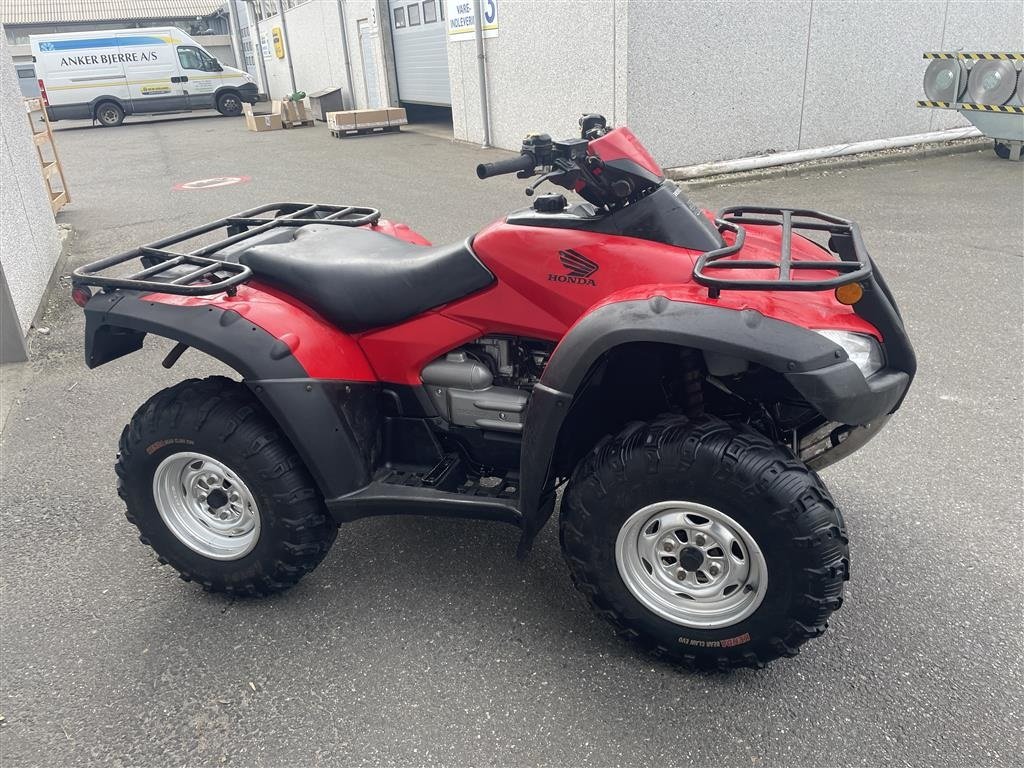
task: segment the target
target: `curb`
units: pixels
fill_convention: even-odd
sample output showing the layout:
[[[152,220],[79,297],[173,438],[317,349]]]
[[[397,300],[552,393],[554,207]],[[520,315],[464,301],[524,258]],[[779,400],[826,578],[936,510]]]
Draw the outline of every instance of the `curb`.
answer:
[[[719,184],[753,181],[769,178],[797,176],[812,172],[839,169],[866,167],[917,158],[968,153],[990,148],[992,140],[986,137],[976,137],[934,144],[925,144],[868,152],[860,154],[798,162],[768,168],[711,175],[697,178],[679,179],[678,174],[679,169],[666,169],[666,175],[688,189],[698,189]]]
[[[58,286],[69,256],[70,245],[75,232],[71,226],[63,223],[58,223],[57,226],[60,243],[60,252],[55,262],[39,303],[31,322],[30,328],[37,327],[48,306],[49,299]]]

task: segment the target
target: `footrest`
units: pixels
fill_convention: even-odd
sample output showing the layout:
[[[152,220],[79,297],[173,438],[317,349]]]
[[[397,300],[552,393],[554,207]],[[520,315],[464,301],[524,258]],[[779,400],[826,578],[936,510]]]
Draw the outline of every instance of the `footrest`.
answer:
[[[448,454],[422,478],[422,484],[426,486],[439,486],[449,477],[454,469],[459,463],[458,457],[454,454]]]

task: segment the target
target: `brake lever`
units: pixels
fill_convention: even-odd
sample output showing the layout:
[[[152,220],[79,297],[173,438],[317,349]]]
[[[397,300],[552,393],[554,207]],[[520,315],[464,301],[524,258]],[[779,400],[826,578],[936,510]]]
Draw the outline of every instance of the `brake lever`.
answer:
[[[533,196],[537,187],[546,181],[550,180],[554,180],[554,178],[564,175],[565,171],[557,170],[546,173],[524,190],[527,196]]]
[[[578,170],[575,164],[559,160],[556,160],[556,169],[549,172],[543,175],[535,182],[525,189],[526,196],[532,196],[537,188],[546,181],[555,181],[555,179],[561,177]]]

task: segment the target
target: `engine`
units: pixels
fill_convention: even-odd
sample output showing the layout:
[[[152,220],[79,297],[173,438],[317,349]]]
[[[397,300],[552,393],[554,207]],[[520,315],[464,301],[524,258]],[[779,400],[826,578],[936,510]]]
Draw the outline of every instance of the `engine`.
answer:
[[[520,433],[531,389],[540,379],[554,345],[549,342],[513,337],[496,336],[481,338],[449,353],[425,366],[420,374],[426,389],[439,412],[450,424],[509,433]]]

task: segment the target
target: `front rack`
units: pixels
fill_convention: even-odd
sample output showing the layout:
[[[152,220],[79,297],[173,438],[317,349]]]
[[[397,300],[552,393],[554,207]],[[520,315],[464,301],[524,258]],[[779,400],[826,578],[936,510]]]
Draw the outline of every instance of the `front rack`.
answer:
[[[694,281],[708,287],[711,298],[719,297],[721,290],[762,290],[817,291],[864,280],[872,274],[872,266],[857,225],[853,222],[813,210],[752,206],[734,206],[721,210],[716,221],[719,230],[733,232],[735,236],[733,243],[704,253],[698,258],[693,271]],[[728,259],[743,248],[746,234],[743,224],[778,226],[782,228],[780,253],[777,261],[758,259]],[[792,256],[792,237],[795,230],[830,232],[829,249],[839,258],[834,261],[794,260]],[[709,270],[727,270],[732,269],[757,270],[774,270],[778,275],[772,278],[738,279],[709,274]],[[800,269],[835,272],[834,276],[817,280],[795,279]]]
[[[213,258],[217,252],[275,228],[323,224],[351,227],[374,225],[380,218],[379,210],[367,207],[296,203],[272,203],[232,215],[131,250],[84,265],[73,272],[73,284],[99,287],[105,290],[126,289],[195,296],[226,292],[233,296],[238,285],[252,278],[252,269],[240,263]],[[185,252],[172,251],[173,246],[207,235],[225,228],[227,236]],[[144,268],[125,277],[111,276],[109,270],[138,258]]]

